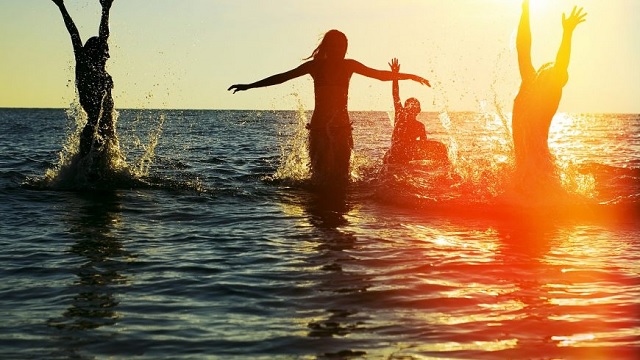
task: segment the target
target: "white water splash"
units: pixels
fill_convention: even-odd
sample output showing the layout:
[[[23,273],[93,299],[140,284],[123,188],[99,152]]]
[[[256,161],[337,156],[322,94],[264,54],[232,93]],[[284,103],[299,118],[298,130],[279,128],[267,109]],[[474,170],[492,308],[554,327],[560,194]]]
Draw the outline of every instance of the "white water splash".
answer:
[[[305,110],[301,100],[296,93],[292,94],[297,101],[296,123],[287,126],[292,127],[287,136],[280,144],[280,163],[272,179],[276,180],[293,181],[303,181],[310,178],[308,146],[308,130],[305,128],[308,122]],[[281,131],[280,136],[285,134]]]
[[[133,166],[128,164],[126,154],[121,148],[118,136],[108,139],[103,139],[103,145],[101,149],[92,149],[86,156],[82,157],[78,154],[81,134],[87,120],[86,115],[79,103],[74,102],[66,112],[68,121],[67,134],[55,165],[46,171],[42,178],[28,179],[28,183],[35,186],[56,189],[76,190],[87,189],[109,189],[132,186],[141,183],[143,178],[148,176],[155,154],[155,150],[160,138],[165,117],[160,115],[157,127],[149,132],[148,143],[144,143],[138,138],[134,136],[134,146],[142,149],[142,154]],[[119,114],[115,109],[112,114],[113,127],[117,127]]]

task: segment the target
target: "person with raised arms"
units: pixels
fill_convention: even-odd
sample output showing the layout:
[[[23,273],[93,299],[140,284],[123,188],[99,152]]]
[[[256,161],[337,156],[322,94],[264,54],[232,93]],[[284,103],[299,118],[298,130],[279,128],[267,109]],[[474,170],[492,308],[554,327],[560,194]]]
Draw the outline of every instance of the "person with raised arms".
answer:
[[[555,170],[555,163],[548,146],[549,129],[562,97],[562,91],[568,80],[568,68],[571,50],[571,44],[573,32],[577,25],[585,21],[586,13],[580,8],[574,7],[570,15],[562,14],[563,37],[554,63],[543,64],[536,72],[531,59],[531,49],[532,39],[530,25],[529,0],[524,0],[522,4],[522,13],[517,32],[516,45],[521,83],[519,91],[514,101],[512,120],[512,128],[515,157],[515,180],[517,190],[527,192],[536,191],[559,190],[560,182]]]
[[[106,62],[109,57],[109,48],[108,43],[109,33],[109,12],[114,0],[99,0],[102,7],[102,13],[98,36],[90,37],[83,46],[78,30],[67,10],[62,0],[52,0],[58,7],[71,38],[76,62],[75,73],[75,82],[79,97],[80,104],[87,116],[87,122],[80,135],[79,154],[83,158],[93,149],[98,152],[103,152],[105,144],[110,141],[116,141],[115,130],[115,121],[113,112],[114,104],[112,96],[113,80],[106,70]]]
[[[446,146],[440,142],[434,140],[428,139],[425,125],[416,118],[421,112],[421,105],[418,99],[414,97],[406,99],[403,106],[400,96],[399,85],[398,80],[392,80],[392,95],[394,106],[394,127],[391,146],[384,157],[384,164],[396,164],[405,165],[414,160],[427,161],[433,165],[439,166],[449,164],[449,161]],[[397,58],[393,58],[389,64],[391,71],[396,73],[400,71],[400,65]]]

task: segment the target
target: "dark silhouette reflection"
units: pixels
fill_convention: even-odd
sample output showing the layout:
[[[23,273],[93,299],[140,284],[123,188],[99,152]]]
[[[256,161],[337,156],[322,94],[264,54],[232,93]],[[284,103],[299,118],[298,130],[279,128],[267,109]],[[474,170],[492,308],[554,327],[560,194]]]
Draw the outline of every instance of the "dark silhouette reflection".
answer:
[[[372,69],[355,60],[345,58],[348,44],[346,35],[337,30],[331,30],[326,33],[318,46],[307,59],[312,59],[293,69],[249,84],[234,84],[227,89],[234,92],[280,84],[304,75],[310,75],[314,80],[315,106],[311,121],[308,125],[309,133],[309,153],[311,164],[311,177],[316,186],[342,188],[349,182],[349,165],[353,144],[351,124],[348,112],[348,92],[350,80],[354,73],[383,81],[400,80],[410,80],[429,85],[427,80],[416,75]]]
[[[77,215],[77,217],[68,217],[70,235],[76,240],[67,251],[74,257],[81,259],[81,264],[73,271],[78,278],[70,284],[67,291],[73,294],[69,308],[59,317],[48,320],[48,325],[61,331],[57,335],[63,337],[65,351],[75,352],[81,344],[93,345],[101,341],[93,338],[99,336],[91,331],[99,328],[116,324],[120,316],[116,310],[119,304],[116,294],[120,287],[127,283],[127,277],[121,273],[127,268],[131,254],[125,250],[116,232],[121,216],[119,194],[110,192],[93,194],[87,193],[77,194],[76,201],[70,203],[69,216]]]
[[[349,224],[345,216],[352,208],[347,202],[347,192],[337,192],[312,192],[306,200],[306,209],[311,221],[313,225],[320,229],[327,231],[334,231],[339,232],[336,228]]]
[[[78,92],[80,103],[87,116],[87,123],[81,133],[79,153],[80,157],[84,157],[89,154],[91,150],[101,153],[107,150],[107,145],[116,141],[115,131],[114,104],[112,96],[113,80],[106,70],[106,63],[109,56],[108,40],[109,36],[109,12],[114,0],[99,0],[102,7],[102,13],[98,36],[90,37],[83,46],[80,34],[73,20],[65,7],[63,0],[52,0],[60,10],[66,27],[70,35],[76,61],[75,76],[75,81]]]
[[[514,101],[512,120],[512,126],[516,165],[516,186],[520,192],[557,191],[561,189],[560,181],[555,173],[555,163],[548,146],[548,137],[550,125],[560,103],[563,88],[568,80],[568,69],[570,57],[572,36],[576,26],[585,21],[586,14],[582,14],[582,9],[573,9],[569,17],[562,16],[563,36],[557,55],[555,63],[549,63],[542,65],[536,72],[531,59],[531,46],[532,42],[529,11],[529,0],[524,0],[522,6],[522,13],[517,34],[516,43],[521,81],[520,89]]]
[[[346,270],[345,267],[357,260],[347,252],[354,248],[357,239],[353,233],[343,228],[350,226],[347,216],[353,209],[346,195],[338,196],[330,196],[320,193],[309,193],[303,199],[303,205],[311,223],[314,227],[313,236],[317,238],[317,252],[308,260],[315,266],[319,267],[321,273],[317,274],[320,279],[313,299],[309,304],[314,310],[325,308],[325,317],[315,319],[307,324],[309,337],[327,339],[321,348],[325,351],[319,355],[330,358],[334,357],[341,358],[351,356],[360,356],[367,353],[353,349],[345,341],[351,333],[366,331],[366,322],[367,314],[361,312],[364,300],[359,300],[366,293],[369,286],[367,276]],[[328,341],[333,338],[336,342]]]

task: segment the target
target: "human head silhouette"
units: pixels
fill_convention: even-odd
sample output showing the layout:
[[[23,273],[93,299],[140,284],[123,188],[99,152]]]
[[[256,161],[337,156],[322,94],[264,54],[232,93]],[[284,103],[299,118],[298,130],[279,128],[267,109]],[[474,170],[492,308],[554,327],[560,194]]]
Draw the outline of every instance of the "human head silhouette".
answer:
[[[91,63],[98,64],[105,64],[109,57],[109,50],[108,45],[106,41],[103,41],[98,37],[95,36],[88,39],[85,44],[83,48],[85,53],[90,59]]]
[[[346,54],[348,43],[346,35],[338,30],[333,29],[326,32],[318,47],[313,52],[309,58],[313,58],[314,60],[335,59],[343,59]]]
[[[419,100],[413,97],[406,99],[404,106],[405,110],[410,114],[414,116],[417,116],[421,111],[421,106]]]

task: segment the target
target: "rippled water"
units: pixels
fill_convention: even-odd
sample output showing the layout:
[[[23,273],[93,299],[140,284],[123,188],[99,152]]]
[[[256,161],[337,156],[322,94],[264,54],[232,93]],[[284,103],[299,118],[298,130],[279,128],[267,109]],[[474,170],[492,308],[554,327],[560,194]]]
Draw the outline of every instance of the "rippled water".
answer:
[[[432,136],[459,150],[455,153],[456,169],[438,172],[419,166],[400,171],[381,168],[381,158],[389,143],[391,128],[387,113],[353,113],[355,142],[354,183],[345,199],[336,201],[313,194],[298,184],[295,165],[281,165],[282,154],[302,157],[292,136],[300,129],[299,113],[291,112],[175,111],[121,111],[119,126],[121,142],[130,162],[134,164],[157,129],[163,130],[148,177],[127,187],[109,190],[60,191],[29,186],[29,178],[42,176],[55,162],[70,127],[63,110],[28,110],[0,109],[0,268],[0,358],[132,358],[308,359],[321,358],[406,359],[635,359],[640,350],[640,227],[637,223],[640,157],[639,115],[558,115],[549,139],[573,191],[588,197],[585,205],[531,211],[526,203],[506,208],[493,200],[506,185],[510,144],[502,121],[497,115],[468,113],[421,114]]]

